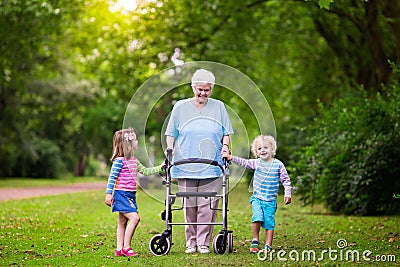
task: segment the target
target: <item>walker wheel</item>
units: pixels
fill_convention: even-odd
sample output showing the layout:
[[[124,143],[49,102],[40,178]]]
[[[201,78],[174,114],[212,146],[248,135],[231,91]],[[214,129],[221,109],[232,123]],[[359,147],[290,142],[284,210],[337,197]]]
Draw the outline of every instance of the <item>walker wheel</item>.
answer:
[[[149,244],[149,248],[152,254],[156,256],[159,256],[164,255],[169,253],[171,247],[171,243],[168,237],[162,236],[162,234],[157,234],[151,238]]]
[[[224,254],[226,251],[227,245],[226,238],[224,238],[224,234],[218,234],[214,237],[213,242],[213,248],[215,253],[218,254]]]
[[[233,252],[233,236],[232,232],[228,232],[228,241],[227,239],[228,245],[228,252],[231,253]]]

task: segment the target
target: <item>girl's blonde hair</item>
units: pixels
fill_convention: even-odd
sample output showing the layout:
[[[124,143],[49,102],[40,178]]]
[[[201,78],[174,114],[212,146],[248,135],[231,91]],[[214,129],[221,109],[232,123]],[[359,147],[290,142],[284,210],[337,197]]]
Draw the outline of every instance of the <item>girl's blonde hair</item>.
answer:
[[[270,145],[272,149],[272,153],[274,157],[276,153],[277,146],[276,142],[273,136],[267,135],[258,135],[253,141],[251,145],[251,150],[254,156],[257,157],[257,147],[261,144],[262,144],[266,143]]]
[[[110,159],[113,162],[115,158],[120,157],[124,157],[128,160],[132,158],[134,153],[133,143],[136,139],[136,135],[133,129],[131,128],[127,128],[129,129],[125,129],[119,130],[114,133],[113,142],[113,148],[112,155]]]

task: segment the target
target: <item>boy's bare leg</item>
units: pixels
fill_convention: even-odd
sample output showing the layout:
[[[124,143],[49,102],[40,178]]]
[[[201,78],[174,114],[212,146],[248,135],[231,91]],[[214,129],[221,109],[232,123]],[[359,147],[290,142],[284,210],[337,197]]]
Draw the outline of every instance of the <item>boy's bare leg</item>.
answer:
[[[255,240],[259,241],[259,234],[261,226],[261,222],[253,222],[252,225],[253,240]]]
[[[261,222],[254,222],[252,223],[252,227],[253,239],[250,248],[250,253],[258,253],[259,249],[259,234],[261,226]]]
[[[272,246],[272,242],[273,238],[274,230],[266,230],[266,244],[270,246],[271,248]]]

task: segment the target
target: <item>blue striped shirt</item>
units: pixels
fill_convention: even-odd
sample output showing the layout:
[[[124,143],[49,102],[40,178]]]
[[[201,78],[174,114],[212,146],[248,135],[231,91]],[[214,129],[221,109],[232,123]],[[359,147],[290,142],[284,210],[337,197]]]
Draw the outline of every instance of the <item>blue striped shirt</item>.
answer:
[[[285,190],[285,197],[291,197],[291,183],[286,169],[283,163],[279,160],[274,158],[272,162],[267,162],[260,159],[245,159],[238,157],[233,156],[232,161],[240,166],[255,170],[253,180],[253,185],[254,191],[253,195],[259,199],[267,201],[271,201],[277,198],[279,186],[279,182],[281,182]]]

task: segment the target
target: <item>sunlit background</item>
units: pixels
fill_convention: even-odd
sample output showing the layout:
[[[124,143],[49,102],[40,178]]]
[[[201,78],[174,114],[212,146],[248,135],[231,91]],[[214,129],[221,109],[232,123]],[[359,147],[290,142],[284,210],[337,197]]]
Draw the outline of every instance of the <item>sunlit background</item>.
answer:
[[[116,1],[109,1],[110,9],[111,12],[115,12],[120,11],[124,12],[131,11],[135,11],[138,6],[137,1],[135,0],[120,0]]]

